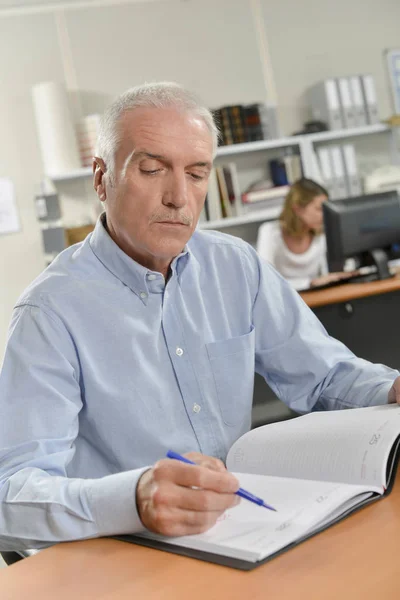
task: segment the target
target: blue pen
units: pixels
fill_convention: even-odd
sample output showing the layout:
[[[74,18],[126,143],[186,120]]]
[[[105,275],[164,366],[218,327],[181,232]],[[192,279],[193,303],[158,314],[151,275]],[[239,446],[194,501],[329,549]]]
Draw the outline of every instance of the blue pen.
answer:
[[[275,508],[267,504],[260,498],[243,489],[244,488],[239,488],[235,493],[239,496],[260,506],[262,506],[270,510],[277,512]],[[187,464],[196,465],[196,463],[181,455],[173,451],[169,450],[166,455],[168,458],[178,460]]]

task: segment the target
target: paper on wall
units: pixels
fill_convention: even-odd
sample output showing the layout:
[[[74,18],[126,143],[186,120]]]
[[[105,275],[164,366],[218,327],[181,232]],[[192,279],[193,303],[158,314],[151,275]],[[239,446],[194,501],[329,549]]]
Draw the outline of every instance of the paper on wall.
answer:
[[[0,234],[13,233],[19,231],[20,227],[16,204],[15,197],[14,184],[10,179],[0,178]]]

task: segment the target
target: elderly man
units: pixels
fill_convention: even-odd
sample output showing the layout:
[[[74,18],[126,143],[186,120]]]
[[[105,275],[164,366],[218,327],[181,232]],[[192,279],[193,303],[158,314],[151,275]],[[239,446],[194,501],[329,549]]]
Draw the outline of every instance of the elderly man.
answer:
[[[261,374],[281,399],[298,412],[366,406],[398,401],[400,385],[397,371],[356,358],[345,346],[330,337],[293,289],[243,241],[220,233],[194,231],[207,193],[207,182],[216,148],[217,132],[210,113],[191,94],[174,84],[155,84],[133,88],[118,98],[105,114],[94,164],[94,186],[105,211],[92,234],[82,243],[67,249],[35,280],[18,301],[14,310],[0,384],[0,548],[44,547],[59,541],[135,532],[145,527],[171,536],[205,531],[225,509],[236,503],[237,480],[224,469],[223,462],[231,444],[250,427],[254,370]],[[164,459],[167,449],[190,454],[199,466]]]

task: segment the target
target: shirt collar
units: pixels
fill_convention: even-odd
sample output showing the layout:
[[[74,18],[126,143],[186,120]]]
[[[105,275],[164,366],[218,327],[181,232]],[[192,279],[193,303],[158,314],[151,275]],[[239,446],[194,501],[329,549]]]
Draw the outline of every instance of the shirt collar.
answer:
[[[104,266],[135,293],[144,300],[145,296],[149,294],[148,281],[148,275],[153,274],[160,275],[157,271],[152,271],[138,263],[130,257],[116,244],[107,231],[105,224],[106,213],[102,213],[99,218],[89,240],[90,247],[97,258]],[[172,273],[171,277],[179,277],[189,260],[191,253],[187,245],[186,245],[182,252],[172,260],[171,267]]]

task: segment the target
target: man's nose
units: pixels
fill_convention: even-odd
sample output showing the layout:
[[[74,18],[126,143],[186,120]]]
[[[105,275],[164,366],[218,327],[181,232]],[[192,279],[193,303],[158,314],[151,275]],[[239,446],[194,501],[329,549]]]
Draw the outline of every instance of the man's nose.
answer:
[[[185,173],[172,173],[170,179],[169,184],[164,194],[163,199],[163,203],[166,205],[173,206],[176,208],[180,208],[186,205],[187,201],[188,194],[187,183],[187,177]]]

